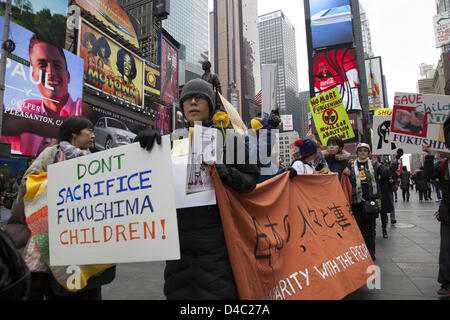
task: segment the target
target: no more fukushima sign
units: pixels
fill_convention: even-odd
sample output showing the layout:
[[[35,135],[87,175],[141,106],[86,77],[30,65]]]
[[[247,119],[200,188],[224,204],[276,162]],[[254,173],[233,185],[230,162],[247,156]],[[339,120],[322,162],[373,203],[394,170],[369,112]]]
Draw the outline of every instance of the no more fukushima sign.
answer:
[[[137,143],[50,165],[48,169],[48,208],[50,265],[93,264],[150,261],[179,259],[179,246],[170,154],[170,145],[169,136],[164,136],[161,145],[155,145],[150,153],[143,149]]]

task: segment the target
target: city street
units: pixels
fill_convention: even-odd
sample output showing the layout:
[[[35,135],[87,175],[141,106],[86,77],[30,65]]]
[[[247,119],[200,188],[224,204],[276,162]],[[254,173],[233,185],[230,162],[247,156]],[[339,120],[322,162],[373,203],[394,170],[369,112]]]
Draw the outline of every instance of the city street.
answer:
[[[419,203],[418,194],[412,190],[410,202],[403,202],[401,198],[401,190],[399,190],[396,206],[397,223],[394,227],[389,224],[388,229],[389,239],[383,239],[381,232],[381,221],[377,218],[376,265],[380,267],[380,288],[369,289],[365,286],[345,298],[351,300],[423,300],[450,299],[449,297],[441,297],[435,293],[440,288],[437,281],[439,246],[439,223],[434,219],[433,215],[438,206],[434,191],[432,201]],[[163,275],[165,262],[118,264],[116,278],[112,283],[103,287],[103,300],[164,300],[163,287]],[[9,212],[3,209],[1,213],[2,223],[9,216]]]

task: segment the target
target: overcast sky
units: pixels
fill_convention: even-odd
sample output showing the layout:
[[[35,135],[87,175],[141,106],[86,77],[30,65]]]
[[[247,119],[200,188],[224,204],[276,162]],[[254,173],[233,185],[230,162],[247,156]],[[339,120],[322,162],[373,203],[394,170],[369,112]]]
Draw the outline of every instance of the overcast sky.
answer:
[[[392,107],[394,92],[416,92],[417,81],[420,77],[419,66],[422,62],[436,66],[440,53],[435,44],[432,18],[436,13],[435,0],[360,0],[361,4],[367,13],[371,30],[372,44],[374,55],[382,57],[383,71],[386,78],[389,105]],[[299,91],[309,91],[308,74],[308,67],[303,0],[258,0],[258,14],[260,15],[281,9],[294,26],[296,30],[297,59],[299,78]]]

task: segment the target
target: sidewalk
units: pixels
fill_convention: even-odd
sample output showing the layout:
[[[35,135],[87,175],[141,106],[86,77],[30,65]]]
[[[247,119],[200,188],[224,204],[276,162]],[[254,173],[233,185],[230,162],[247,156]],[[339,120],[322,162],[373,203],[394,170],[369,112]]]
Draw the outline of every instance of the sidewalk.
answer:
[[[396,209],[397,224],[393,226],[388,226],[388,239],[382,238],[381,220],[377,218],[376,259],[375,264],[380,267],[381,275],[381,289],[369,289],[365,286],[345,298],[351,300],[434,300],[443,299],[450,300],[450,297],[439,296],[436,292],[441,286],[437,283],[440,236],[440,224],[433,216],[439,205],[436,201],[436,193],[432,194],[433,200],[428,202],[419,202],[417,193],[413,190],[411,194],[410,202],[403,202],[400,188],[398,194],[398,201],[395,205]]]

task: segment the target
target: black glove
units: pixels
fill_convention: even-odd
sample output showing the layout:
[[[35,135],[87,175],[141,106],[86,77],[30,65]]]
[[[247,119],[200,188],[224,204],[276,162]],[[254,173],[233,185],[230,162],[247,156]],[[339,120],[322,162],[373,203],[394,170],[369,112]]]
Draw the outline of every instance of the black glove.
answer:
[[[229,168],[226,165],[222,164],[216,164],[215,167],[220,178],[223,183],[230,186],[232,181],[231,173]]]
[[[291,179],[296,176],[297,176],[298,173],[297,172],[293,167],[289,167],[287,170],[289,171],[289,178]]]
[[[397,153],[395,157],[396,159],[400,159],[404,153],[402,148],[399,148],[397,151]]]
[[[149,151],[152,147],[154,143],[155,139],[156,139],[157,144],[161,145],[161,137],[160,135],[157,131],[149,129],[145,129],[145,130],[140,131],[136,137],[135,136],[134,142],[139,142],[141,147],[144,148]]]

